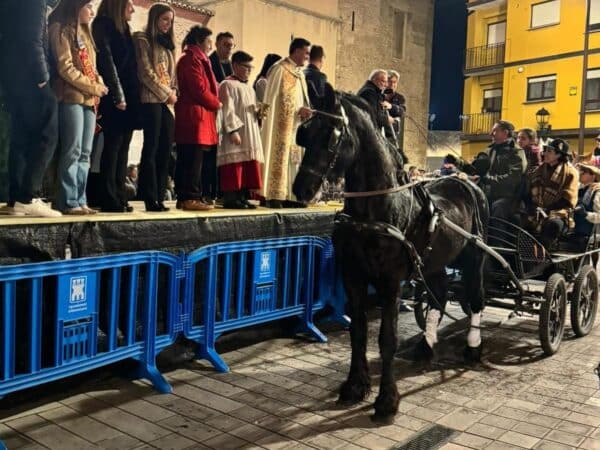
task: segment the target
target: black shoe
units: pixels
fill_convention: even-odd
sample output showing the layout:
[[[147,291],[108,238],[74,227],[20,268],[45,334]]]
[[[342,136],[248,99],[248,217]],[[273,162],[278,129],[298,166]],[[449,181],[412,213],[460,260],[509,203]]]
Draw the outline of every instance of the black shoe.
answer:
[[[228,202],[224,202],[223,204],[223,208],[228,209],[249,209],[247,205],[241,201],[237,199],[236,200]]]
[[[295,201],[291,200],[284,200],[283,203],[283,207],[286,208],[307,208],[308,205],[302,202]]]
[[[144,201],[146,211],[149,212],[161,212],[162,210],[158,202],[154,201]]]
[[[106,205],[101,207],[101,212],[118,213],[129,212],[131,211],[126,211],[125,207],[121,206],[110,205]]]
[[[128,204],[127,204],[123,207],[125,212],[133,212],[134,210],[133,206],[131,206]]]
[[[266,200],[265,205],[268,208],[279,209],[283,208],[283,206],[282,201],[278,200]]]
[[[158,205],[160,207],[160,211],[165,212],[170,210],[170,208],[165,206],[166,205],[162,202],[159,202]]]
[[[248,200],[244,199],[243,202],[246,205],[247,209],[256,209],[257,207],[257,206],[249,202]]]

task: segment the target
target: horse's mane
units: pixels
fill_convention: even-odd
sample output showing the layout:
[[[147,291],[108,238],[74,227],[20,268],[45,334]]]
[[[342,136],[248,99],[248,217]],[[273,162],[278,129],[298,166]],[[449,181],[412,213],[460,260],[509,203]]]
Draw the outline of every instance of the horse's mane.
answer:
[[[361,122],[372,131],[371,135],[376,136],[381,136],[375,126],[377,118],[375,113],[371,107],[362,97],[346,92],[339,92],[339,101],[343,104],[352,123],[357,123]],[[396,147],[385,138],[381,137],[381,139],[374,139],[371,145],[382,145],[386,147],[387,152],[391,157],[396,168],[398,177],[403,176],[403,166],[408,163],[408,159],[402,150]]]

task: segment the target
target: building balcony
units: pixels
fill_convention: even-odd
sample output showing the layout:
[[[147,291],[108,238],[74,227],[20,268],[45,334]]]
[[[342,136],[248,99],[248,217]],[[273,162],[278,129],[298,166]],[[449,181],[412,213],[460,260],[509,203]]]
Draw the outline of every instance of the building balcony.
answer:
[[[469,11],[478,10],[506,5],[507,0],[469,0],[467,3],[467,8]]]
[[[482,75],[494,73],[502,71],[504,66],[505,43],[494,44],[469,48],[466,50],[465,65],[465,74],[468,75],[473,74]]]
[[[477,137],[484,138],[482,137],[489,138],[489,134],[493,126],[500,118],[501,112],[488,112],[486,113],[470,114],[462,115],[462,137],[466,139],[476,139]]]

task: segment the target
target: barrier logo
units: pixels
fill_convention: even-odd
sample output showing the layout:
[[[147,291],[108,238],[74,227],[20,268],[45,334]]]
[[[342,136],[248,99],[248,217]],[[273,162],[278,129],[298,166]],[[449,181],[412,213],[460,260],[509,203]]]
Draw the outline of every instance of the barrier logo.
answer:
[[[81,277],[75,277],[71,278],[70,303],[76,303],[85,302],[86,298],[86,293],[87,277],[83,276]]]
[[[276,276],[277,262],[277,254],[276,250],[259,250],[254,252],[254,260],[253,264],[254,268],[253,270],[255,282],[264,283],[269,282],[273,282]]]
[[[261,273],[270,272],[271,270],[271,263],[270,256],[271,256],[270,252],[263,252],[261,255],[261,260],[260,271]]]

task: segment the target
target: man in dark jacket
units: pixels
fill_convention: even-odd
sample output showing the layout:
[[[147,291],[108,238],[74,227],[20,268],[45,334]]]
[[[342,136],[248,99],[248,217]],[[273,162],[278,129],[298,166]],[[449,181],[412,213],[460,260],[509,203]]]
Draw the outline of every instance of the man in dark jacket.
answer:
[[[215,45],[215,51],[213,51],[209,57],[214,75],[218,83],[220,83],[227,77],[233,74],[231,62],[231,57],[234,47],[235,49],[234,37],[232,33],[227,31],[217,34]]]
[[[514,127],[510,122],[501,120],[494,124],[491,133],[493,142],[489,147],[488,152],[490,163],[489,169],[486,174],[480,177],[476,175],[472,179],[479,180],[479,184],[487,196],[490,206],[492,216],[511,221],[518,207],[524,179],[524,170],[526,166],[523,160],[522,150],[515,146],[513,139]]]
[[[312,106],[318,106],[319,98],[323,97],[325,86],[327,81],[327,77],[321,70],[325,58],[323,46],[313,45],[310,51],[310,55],[309,64],[304,71],[307,84],[309,97]]]
[[[50,217],[61,216],[59,212],[53,210],[38,198],[45,171],[53,155],[58,137],[57,101],[49,85],[48,44],[46,15],[47,11],[47,0],[4,0],[2,5],[0,31],[0,82],[11,117],[10,146],[8,160],[9,183],[8,204],[1,211],[6,214]]]
[[[389,138],[395,136],[391,127],[392,120],[387,111],[392,107],[389,103],[385,101],[383,91],[387,86],[387,71],[382,69],[376,69],[370,73],[369,78],[361,88],[357,95],[364,99],[370,106],[375,119],[375,126],[379,129],[385,130],[385,136]]]

